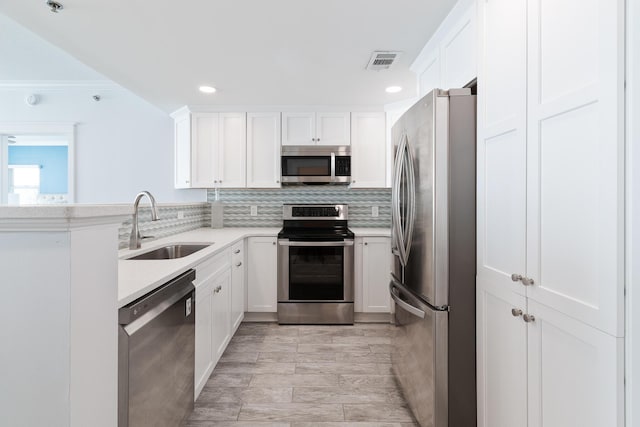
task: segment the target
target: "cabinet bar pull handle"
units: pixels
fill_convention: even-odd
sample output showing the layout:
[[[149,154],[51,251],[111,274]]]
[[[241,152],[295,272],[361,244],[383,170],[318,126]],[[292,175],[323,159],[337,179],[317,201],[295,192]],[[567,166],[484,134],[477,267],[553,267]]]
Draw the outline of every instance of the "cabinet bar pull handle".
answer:
[[[240,253],[240,249],[236,249],[234,252],[234,254],[239,254]]]

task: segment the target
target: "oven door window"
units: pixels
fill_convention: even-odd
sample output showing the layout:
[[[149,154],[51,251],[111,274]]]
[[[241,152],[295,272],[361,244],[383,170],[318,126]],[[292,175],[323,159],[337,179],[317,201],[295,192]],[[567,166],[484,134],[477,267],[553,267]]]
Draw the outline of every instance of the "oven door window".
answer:
[[[331,176],[331,162],[329,156],[283,156],[281,160],[282,168],[282,176]]]
[[[315,301],[322,300],[344,300],[344,274],[343,269],[344,247],[300,246],[291,246],[289,250],[289,300]]]

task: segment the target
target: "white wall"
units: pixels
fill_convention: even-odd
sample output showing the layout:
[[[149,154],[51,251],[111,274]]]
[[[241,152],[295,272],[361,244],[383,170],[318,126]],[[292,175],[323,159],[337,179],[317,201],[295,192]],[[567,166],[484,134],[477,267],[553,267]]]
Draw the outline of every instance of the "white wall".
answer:
[[[640,0],[627,0],[627,119],[627,222],[626,226],[627,248],[627,280],[626,315],[627,319],[626,344],[626,427],[640,427],[640,28],[637,24],[640,20]]]
[[[33,34],[5,16],[0,14],[0,112],[0,122],[76,122],[76,203],[101,203],[132,202],[137,192],[144,189],[151,191],[159,203],[190,201],[206,201],[206,190],[174,190],[173,185],[173,121],[167,114],[127,90],[108,80],[59,49]],[[42,99],[38,105],[31,107],[24,102],[25,97],[32,93],[40,94]],[[98,103],[91,98],[97,93],[102,98]]]

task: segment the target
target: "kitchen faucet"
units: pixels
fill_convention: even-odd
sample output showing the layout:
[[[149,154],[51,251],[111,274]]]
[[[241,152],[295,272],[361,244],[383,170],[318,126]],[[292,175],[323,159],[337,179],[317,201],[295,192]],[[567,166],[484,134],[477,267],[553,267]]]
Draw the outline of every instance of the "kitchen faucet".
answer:
[[[149,238],[153,236],[149,236],[141,237],[139,230],[138,221],[138,209],[140,201],[145,194],[149,198],[151,206],[151,221],[157,221],[158,219],[155,200],[151,193],[147,191],[143,191],[138,193],[135,199],[134,204],[134,211],[133,215],[131,235],[130,236],[129,249],[137,249],[141,247],[141,240],[144,238]]]

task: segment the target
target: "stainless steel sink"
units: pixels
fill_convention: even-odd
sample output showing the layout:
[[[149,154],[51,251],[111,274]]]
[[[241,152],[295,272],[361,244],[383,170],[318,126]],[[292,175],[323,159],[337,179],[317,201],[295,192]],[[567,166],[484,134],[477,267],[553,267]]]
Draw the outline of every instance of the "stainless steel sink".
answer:
[[[161,260],[181,258],[192,254],[209,246],[214,243],[208,243],[206,244],[175,244],[162,247],[134,256],[125,258],[129,260]]]

